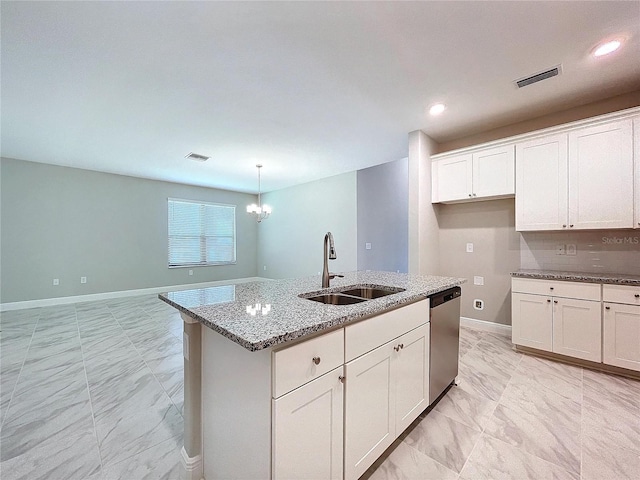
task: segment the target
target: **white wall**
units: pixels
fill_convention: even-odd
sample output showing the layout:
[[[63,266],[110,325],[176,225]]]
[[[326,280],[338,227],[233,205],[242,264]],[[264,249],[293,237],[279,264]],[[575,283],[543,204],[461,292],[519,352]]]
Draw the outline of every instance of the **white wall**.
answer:
[[[322,271],[323,261],[323,240],[326,232],[331,231],[335,240],[337,259],[329,261],[329,267],[331,272],[352,271],[357,269],[357,172],[348,173],[264,194],[262,201],[273,208],[273,214],[258,226],[258,275],[274,279],[300,277],[315,275]]]

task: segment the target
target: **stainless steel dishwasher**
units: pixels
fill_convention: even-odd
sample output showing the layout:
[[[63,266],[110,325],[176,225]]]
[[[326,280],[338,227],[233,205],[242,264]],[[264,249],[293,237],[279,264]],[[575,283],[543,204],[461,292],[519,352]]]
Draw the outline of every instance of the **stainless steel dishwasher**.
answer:
[[[433,403],[455,379],[458,373],[460,306],[461,287],[454,287],[430,296],[430,325],[429,404]]]

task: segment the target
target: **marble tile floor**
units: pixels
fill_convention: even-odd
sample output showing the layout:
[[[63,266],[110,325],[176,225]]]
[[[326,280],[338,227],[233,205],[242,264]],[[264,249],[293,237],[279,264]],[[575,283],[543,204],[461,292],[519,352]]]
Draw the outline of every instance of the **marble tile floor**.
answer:
[[[0,318],[0,476],[3,480],[24,479],[70,480],[99,480],[178,479],[183,425],[182,321],[177,311],[152,295],[1,313]],[[640,382],[515,353],[508,337],[465,328],[461,329],[459,382],[432,408],[424,412],[362,479],[553,479],[619,480],[640,478]]]

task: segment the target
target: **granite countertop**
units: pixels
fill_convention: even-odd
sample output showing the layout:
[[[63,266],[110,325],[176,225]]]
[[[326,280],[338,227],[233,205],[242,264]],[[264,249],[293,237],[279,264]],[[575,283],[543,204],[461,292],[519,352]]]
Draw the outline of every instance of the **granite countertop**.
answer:
[[[159,294],[159,298],[208,327],[251,351],[256,351],[280,344],[324,330],[383,312],[403,304],[410,303],[423,299],[430,295],[464,283],[467,279],[433,276],[420,276],[388,272],[345,272],[343,278],[334,278],[329,289],[321,289],[321,276],[281,280],[270,280]],[[298,294],[329,293],[346,286],[379,286],[405,288],[403,292],[351,305],[328,305],[298,297]]]
[[[572,281],[594,283],[640,286],[640,276],[636,275],[605,273],[571,272],[562,271],[540,270],[519,270],[510,274],[513,277],[539,279]]]

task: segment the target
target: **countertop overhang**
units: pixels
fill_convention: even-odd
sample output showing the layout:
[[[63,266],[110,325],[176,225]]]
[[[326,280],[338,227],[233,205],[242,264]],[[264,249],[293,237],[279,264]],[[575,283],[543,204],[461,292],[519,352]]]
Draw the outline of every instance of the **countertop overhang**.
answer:
[[[575,272],[562,271],[540,270],[520,270],[511,273],[511,277],[551,280],[557,280],[594,283],[640,286],[640,276],[634,275],[610,273],[597,273]]]
[[[330,288],[321,289],[321,277],[315,276],[295,279],[269,280],[238,284],[234,284],[159,294],[159,298],[195,320],[251,351],[257,351],[294,340],[387,311],[411,303],[424,299],[433,294],[465,283],[467,279],[450,277],[412,275],[388,272],[358,272],[343,272],[344,278],[334,278]],[[327,305],[301,298],[297,295],[315,293],[320,294],[333,292],[345,286],[381,286],[405,288],[405,291],[351,305]]]

